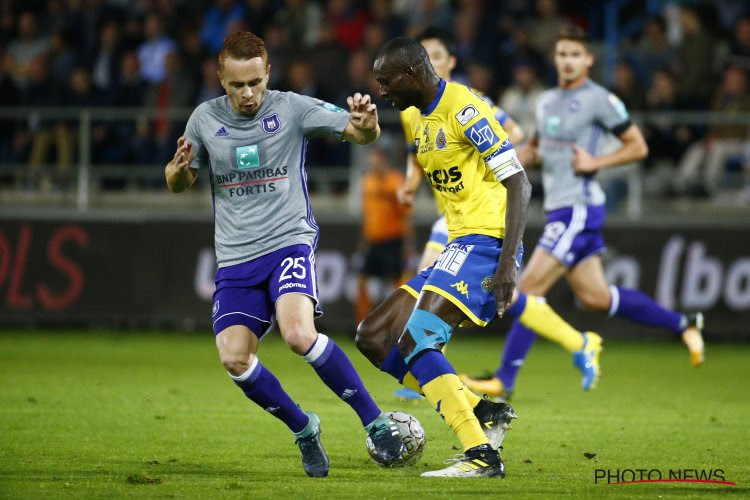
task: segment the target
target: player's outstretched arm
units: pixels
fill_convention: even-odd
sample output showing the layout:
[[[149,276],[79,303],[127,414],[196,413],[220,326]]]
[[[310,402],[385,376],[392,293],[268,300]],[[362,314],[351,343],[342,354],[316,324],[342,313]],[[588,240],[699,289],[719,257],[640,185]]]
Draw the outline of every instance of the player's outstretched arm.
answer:
[[[190,142],[182,135],[177,141],[177,149],[173,158],[166,166],[165,171],[166,182],[170,191],[174,193],[179,193],[190,187],[194,182],[197,176],[197,171],[190,166],[194,156],[194,151]]]
[[[363,95],[359,93],[356,93],[346,99],[350,109],[350,120],[345,129],[343,135],[343,139],[347,141],[359,144],[369,144],[378,138],[380,134],[380,128],[378,122],[377,108],[368,94]]]
[[[531,186],[523,169],[501,181],[507,192],[505,224],[506,232],[498,268],[493,279],[493,287],[498,315],[502,317],[511,304],[516,283],[516,256],[520,247],[527,220],[528,205],[531,193]]]
[[[610,154],[599,156],[591,156],[586,150],[574,145],[573,165],[577,173],[593,173],[603,169],[644,159],[648,153],[648,147],[640,129],[637,125],[632,124],[618,136],[622,142],[622,146]]]

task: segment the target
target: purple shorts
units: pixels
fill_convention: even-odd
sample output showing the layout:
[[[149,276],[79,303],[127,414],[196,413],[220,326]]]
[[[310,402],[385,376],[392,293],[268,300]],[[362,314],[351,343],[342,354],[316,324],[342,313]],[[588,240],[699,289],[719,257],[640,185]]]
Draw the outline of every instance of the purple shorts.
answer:
[[[604,251],[606,246],[601,232],[605,218],[605,206],[594,206],[576,205],[546,212],[547,222],[538,244],[566,267],[570,269],[586,258]]]
[[[280,296],[290,293],[300,293],[311,297],[315,305],[315,317],[322,315],[322,310],[318,302],[318,294],[315,267],[315,256],[312,247],[300,244],[283,248],[253,260],[232,266],[219,268],[215,276],[216,290],[213,296],[213,305],[212,316],[214,333],[218,334],[227,327],[235,325],[245,325],[259,338],[269,331],[275,314],[275,304]]]

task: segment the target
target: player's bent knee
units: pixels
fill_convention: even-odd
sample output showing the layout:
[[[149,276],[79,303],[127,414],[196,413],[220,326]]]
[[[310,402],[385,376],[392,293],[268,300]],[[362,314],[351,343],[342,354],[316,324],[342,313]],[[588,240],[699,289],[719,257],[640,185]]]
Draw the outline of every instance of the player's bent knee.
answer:
[[[609,309],[611,299],[609,294],[581,294],[577,297],[582,308],[589,311],[608,311]]]
[[[295,328],[285,332],[282,332],[282,336],[287,346],[296,354],[303,355],[308,351],[317,338],[317,332],[309,332],[299,328]]]
[[[247,355],[247,353],[220,351],[220,360],[227,372],[234,376],[240,376],[248,370],[255,358],[254,354]]]
[[[355,340],[355,344],[360,352],[369,360],[373,363],[377,365],[377,361],[381,360],[385,357],[385,353],[382,353],[383,349],[382,342],[377,341],[377,330],[373,329],[371,324],[366,318],[358,325]]]
[[[430,312],[418,309],[415,309],[412,313],[407,322],[405,331],[399,340],[399,350],[407,364],[416,358],[421,352],[429,350],[438,350],[449,341],[452,333],[452,327],[436,315]]]

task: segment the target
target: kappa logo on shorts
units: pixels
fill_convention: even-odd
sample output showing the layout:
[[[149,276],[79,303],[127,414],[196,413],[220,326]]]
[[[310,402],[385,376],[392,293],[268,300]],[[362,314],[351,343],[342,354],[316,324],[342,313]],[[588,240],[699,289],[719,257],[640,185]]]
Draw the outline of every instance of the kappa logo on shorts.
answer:
[[[220,302],[217,300],[213,305],[212,313],[212,317],[216,315],[218,313],[220,305]]]
[[[459,293],[466,296],[466,298],[469,298],[468,290],[468,286],[462,279],[461,281],[454,283],[450,285],[451,288],[455,288],[458,292]]]
[[[274,134],[280,129],[281,124],[277,113],[273,113],[273,114],[265,116],[261,118],[262,127],[265,133]]]

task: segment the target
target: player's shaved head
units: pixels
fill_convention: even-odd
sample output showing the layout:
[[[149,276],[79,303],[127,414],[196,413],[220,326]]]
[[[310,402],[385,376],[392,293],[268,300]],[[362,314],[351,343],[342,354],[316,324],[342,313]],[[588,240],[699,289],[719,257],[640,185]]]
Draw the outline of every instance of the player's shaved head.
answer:
[[[428,54],[422,45],[412,38],[404,37],[397,37],[390,40],[381,48],[376,57],[376,66],[380,61],[380,64],[393,67],[408,68],[408,67],[417,68],[426,66],[430,67]]]

